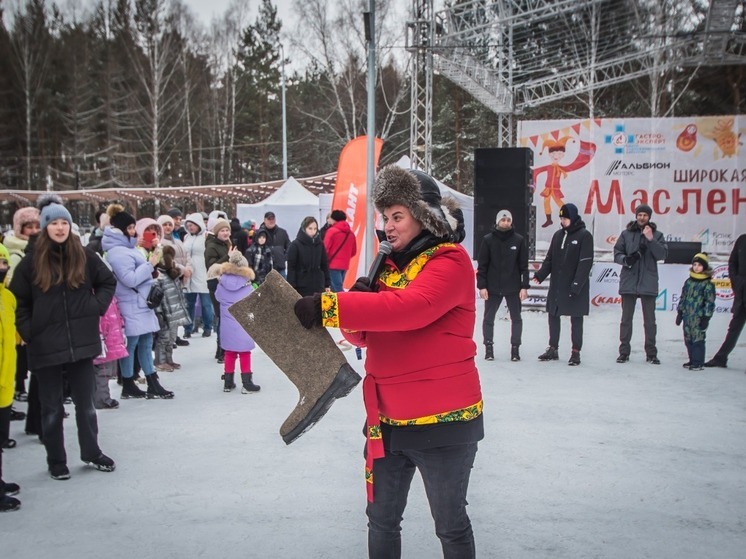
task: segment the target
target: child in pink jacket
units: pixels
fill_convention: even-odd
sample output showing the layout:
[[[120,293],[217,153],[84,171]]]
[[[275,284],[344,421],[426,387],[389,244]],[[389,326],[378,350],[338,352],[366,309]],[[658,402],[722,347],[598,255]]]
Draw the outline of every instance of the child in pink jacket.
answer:
[[[116,296],[111,302],[106,312],[100,319],[100,324],[99,328],[102,342],[102,354],[93,361],[96,374],[96,391],[94,397],[94,404],[96,409],[115,409],[119,408],[119,402],[111,397],[109,389],[109,381],[117,376],[118,360],[128,355],[124,330],[124,321],[120,313]]]

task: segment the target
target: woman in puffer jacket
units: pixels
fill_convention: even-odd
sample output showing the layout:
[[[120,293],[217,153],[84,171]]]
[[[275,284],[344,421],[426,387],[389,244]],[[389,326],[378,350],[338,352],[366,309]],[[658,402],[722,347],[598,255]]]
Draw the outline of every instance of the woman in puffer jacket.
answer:
[[[98,444],[98,428],[93,399],[95,386],[93,360],[100,354],[99,319],[106,311],[114,294],[117,282],[96,253],[83,247],[77,237],[71,234],[72,218],[57,196],[49,196],[40,202],[41,212],[40,218],[41,230],[31,251],[24,256],[17,268],[10,286],[17,300],[16,327],[22,339],[27,343],[29,364],[37,378],[42,411],[43,443],[46,449],[50,477],[59,480],[69,479],[63,432],[63,370],[67,377],[74,403],[81,460],[103,471],[113,471],[115,466],[112,459],[103,454]]]
[[[128,356],[119,361],[122,377],[122,399],[137,398],[154,398],[171,399],[175,395],[161,386],[154,368],[152,349],[153,343],[153,333],[160,329],[154,310],[149,308],[147,304],[148,295],[158,273],[155,269],[160,257],[156,251],[152,252],[147,260],[138,249],[137,237],[134,217],[126,212],[121,205],[112,204],[106,209],[112,225],[103,232],[102,247],[106,253],[106,258],[117,280],[116,294],[120,310],[124,319]],[[134,359],[136,352],[147,382],[147,393],[137,387],[134,380]]]

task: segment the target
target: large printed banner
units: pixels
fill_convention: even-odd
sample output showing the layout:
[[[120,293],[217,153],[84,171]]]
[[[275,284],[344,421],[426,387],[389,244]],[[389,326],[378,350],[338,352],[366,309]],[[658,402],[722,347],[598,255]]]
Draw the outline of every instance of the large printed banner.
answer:
[[[546,250],[552,235],[559,227],[558,210],[565,202],[577,205],[589,230],[593,232],[597,251],[611,251],[619,234],[634,217],[634,208],[642,203],[652,206],[652,220],[668,241],[700,241],[705,252],[727,256],[739,234],[746,232],[746,159],[743,155],[741,126],[746,126],[746,118],[737,116],[716,116],[648,119],[599,119],[576,121],[523,121],[518,124],[518,145],[534,150],[534,200],[537,216],[537,249]]]

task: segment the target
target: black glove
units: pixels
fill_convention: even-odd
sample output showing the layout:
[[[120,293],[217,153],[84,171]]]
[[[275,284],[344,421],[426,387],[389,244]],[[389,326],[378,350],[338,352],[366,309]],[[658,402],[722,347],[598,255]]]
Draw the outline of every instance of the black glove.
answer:
[[[675,324],[678,326],[682,324],[683,320],[683,315],[681,311],[680,310],[677,314],[675,321]]]
[[[711,317],[707,316],[702,316],[699,321],[700,329],[705,330],[708,328],[710,320]]]
[[[639,251],[640,255],[644,255],[645,253],[648,249],[647,244],[640,244],[639,249]]]
[[[624,257],[623,260],[624,265],[628,267],[631,267],[640,260],[641,256],[640,252],[638,251],[630,255]]]
[[[362,276],[357,279],[355,283],[350,289],[349,291],[368,292],[378,292],[378,286],[377,281],[371,289],[368,277]]]
[[[311,329],[315,325],[321,325],[322,318],[321,313],[321,306],[320,302],[321,298],[321,294],[314,294],[316,295],[303,297],[297,301],[294,307],[294,311],[301,324],[307,329]]]

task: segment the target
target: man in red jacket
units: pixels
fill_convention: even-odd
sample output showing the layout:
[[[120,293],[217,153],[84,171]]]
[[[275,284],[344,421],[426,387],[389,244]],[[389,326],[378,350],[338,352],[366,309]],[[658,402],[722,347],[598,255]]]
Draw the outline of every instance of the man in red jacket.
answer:
[[[331,288],[333,292],[341,292],[343,289],[343,284],[349,265],[351,259],[357,252],[357,248],[355,236],[350,227],[345,212],[341,210],[333,210],[330,216],[333,222],[327,231],[324,237],[324,244],[327,254],[329,265]]]

